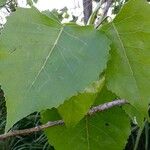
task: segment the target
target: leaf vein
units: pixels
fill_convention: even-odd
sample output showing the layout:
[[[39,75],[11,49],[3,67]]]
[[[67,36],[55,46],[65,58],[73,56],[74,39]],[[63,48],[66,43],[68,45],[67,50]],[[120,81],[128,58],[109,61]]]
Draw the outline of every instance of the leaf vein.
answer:
[[[56,46],[61,35],[63,30],[63,26],[60,30],[60,31],[54,43],[54,44],[50,50],[42,66],[39,70],[32,83],[31,84],[30,88],[29,89],[34,85],[37,79],[44,68],[46,66],[47,62],[51,55]]]
[[[140,93],[140,92],[137,82],[136,78],[135,77],[134,72],[130,64],[130,61],[128,57],[123,43],[117,30],[113,22],[112,25],[117,36],[119,41],[120,41],[121,46],[123,50],[123,52],[125,56],[130,70],[132,75],[135,82],[136,87],[138,91],[137,95],[138,94]],[[139,96],[140,98],[140,95]]]

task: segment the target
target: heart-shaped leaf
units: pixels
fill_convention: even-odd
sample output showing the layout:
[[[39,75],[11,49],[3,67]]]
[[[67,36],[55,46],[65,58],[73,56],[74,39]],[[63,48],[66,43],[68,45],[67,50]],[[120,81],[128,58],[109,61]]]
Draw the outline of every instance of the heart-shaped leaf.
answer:
[[[57,20],[51,19],[35,9],[26,9],[20,8],[9,17],[0,37],[0,83],[5,93],[7,109],[7,122],[6,131],[15,123],[22,118],[36,111],[40,111],[48,108],[57,107],[65,101],[80,92],[84,91],[85,88],[89,86],[95,81],[99,80],[99,76],[106,67],[107,59],[108,59],[109,47],[110,42],[104,34],[93,29],[93,27],[84,27],[73,24],[61,25]]]

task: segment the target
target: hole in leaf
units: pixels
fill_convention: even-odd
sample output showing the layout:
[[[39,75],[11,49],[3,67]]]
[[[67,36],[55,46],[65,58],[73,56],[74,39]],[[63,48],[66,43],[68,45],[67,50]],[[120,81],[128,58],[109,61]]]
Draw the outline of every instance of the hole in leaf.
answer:
[[[109,126],[109,123],[105,123],[105,126]]]

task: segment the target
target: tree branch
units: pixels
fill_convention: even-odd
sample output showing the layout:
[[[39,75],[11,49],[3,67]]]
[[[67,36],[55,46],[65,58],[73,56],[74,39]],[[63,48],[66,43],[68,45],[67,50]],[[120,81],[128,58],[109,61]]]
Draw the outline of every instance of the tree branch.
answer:
[[[86,25],[92,13],[92,0],[83,0],[83,8],[84,18],[84,22]]]
[[[115,106],[120,106],[125,104],[129,104],[127,101],[123,100],[113,100],[115,101],[108,102],[97,106],[93,107],[89,110],[88,115],[90,115],[90,116],[96,113],[97,112],[101,112],[109,109]]]
[[[27,129],[19,130],[10,131],[7,133],[0,135],[0,140],[3,140],[7,138],[20,135],[24,135],[31,134],[31,133],[41,131],[41,130],[55,126],[61,126],[65,124],[63,120],[59,120],[55,121],[50,121],[45,124],[31,128]],[[87,114],[88,115],[90,116],[98,112],[101,112],[111,108],[115,106],[119,106],[127,104],[130,104],[125,100],[123,100],[119,99],[121,100],[116,100],[102,104],[91,108]]]
[[[96,26],[96,28],[98,28],[106,17],[109,9],[111,6],[113,2],[113,0],[107,0],[105,1],[106,5],[104,9],[102,17],[100,18]]]

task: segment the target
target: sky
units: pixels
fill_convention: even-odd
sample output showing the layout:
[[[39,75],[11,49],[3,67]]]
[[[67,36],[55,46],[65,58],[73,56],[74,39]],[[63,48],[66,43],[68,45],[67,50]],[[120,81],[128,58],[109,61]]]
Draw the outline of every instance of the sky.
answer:
[[[70,14],[70,18],[62,20],[64,21],[62,22],[69,22],[67,21],[72,20],[72,14],[76,16],[78,16],[78,20],[77,22],[78,24],[82,24],[80,20],[83,18],[83,9],[82,0],[37,0],[39,1],[35,4],[35,8],[36,6],[40,11],[49,10],[51,11],[53,8],[54,10],[54,8],[59,10],[65,7],[69,8],[68,9],[68,14]],[[25,7],[26,5],[26,0],[18,0],[18,5],[22,7]]]
[[[70,14],[74,14],[75,16],[79,16],[79,18],[82,18],[83,17],[83,13],[82,0],[39,0],[37,4],[36,5],[37,8],[42,11],[42,10],[46,10],[47,9],[51,10],[55,8],[57,9],[61,9],[65,7],[69,8],[68,9],[68,13]],[[67,21],[72,20],[72,18],[68,18],[70,19],[65,19],[64,22],[68,22],[66,21],[69,20]]]
[[[41,11],[47,10],[51,10],[55,8],[57,9],[61,9],[65,7],[69,8],[68,9],[68,13],[70,14],[74,14],[75,16],[79,16],[79,18],[82,18],[83,17],[83,13],[82,0],[37,0],[39,1],[35,4],[35,8],[36,7]],[[0,10],[0,23],[2,23],[2,24],[6,22],[5,16],[7,16],[8,12],[6,10],[2,10],[1,12]],[[23,7],[27,7],[26,4],[26,0],[17,0],[18,4],[18,6]],[[72,18],[67,19],[69,20],[69,19],[71,20]],[[65,21],[67,22],[66,19]]]
[[[55,8],[57,9],[61,9],[65,7],[69,8],[68,9],[68,14],[70,14],[70,18],[62,20],[64,21],[62,22],[67,22],[71,20],[72,20],[72,14],[76,16],[78,16],[78,20],[79,21],[75,22],[81,25],[83,24],[83,21],[81,21],[83,17],[83,6],[82,1],[84,0],[37,0],[39,1],[35,4],[35,8],[36,7],[41,11],[47,10],[51,10]],[[5,16],[7,16],[8,12],[6,12],[6,10],[4,11],[0,11],[0,23],[2,23],[2,24],[6,22]],[[18,6],[23,7],[27,7],[26,2],[26,0],[17,0],[18,4]],[[96,5],[96,2],[94,6],[94,2],[93,5],[94,9]]]
[[[36,6],[41,10],[49,9],[52,10],[54,8],[60,9],[66,6],[70,9],[75,9],[77,7],[81,7],[82,5],[82,0],[39,0]]]
[[[51,10],[55,8],[57,9],[61,9],[65,7],[66,6],[70,11],[74,11],[74,13],[78,13],[77,14],[82,12],[82,0],[38,0],[37,4],[34,5],[41,11],[49,9],[50,10]],[[19,6],[20,6],[24,7],[26,4],[26,0],[18,0],[18,2]]]

